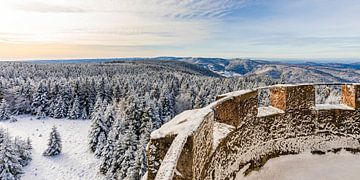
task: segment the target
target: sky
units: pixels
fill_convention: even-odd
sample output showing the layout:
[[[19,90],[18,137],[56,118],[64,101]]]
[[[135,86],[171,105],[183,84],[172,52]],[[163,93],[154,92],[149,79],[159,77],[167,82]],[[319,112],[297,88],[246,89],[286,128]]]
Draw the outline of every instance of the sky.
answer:
[[[75,0],[1,0],[0,13],[0,60],[99,58],[128,57],[150,57],[163,56],[244,58],[285,59],[360,59],[360,0],[354,0]]]

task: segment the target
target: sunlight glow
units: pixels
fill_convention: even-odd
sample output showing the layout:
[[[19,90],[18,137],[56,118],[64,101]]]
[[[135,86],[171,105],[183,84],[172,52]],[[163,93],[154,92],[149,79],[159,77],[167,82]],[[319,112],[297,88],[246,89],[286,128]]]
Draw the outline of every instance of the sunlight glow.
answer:
[[[326,0],[313,1],[309,0],[292,1],[276,0],[269,1],[259,0],[166,0],[105,0],[101,1],[93,0],[3,0],[0,7],[0,59],[30,59],[65,58],[72,57],[76,58],[142,56],[159,56],[163,55],[182,56],[252,57],[264,57],[299,58],[308,57],[319,58],[334,57],[355,58],[360,56],[360,23],[357,22],[360,17],[360,3],[354,0],[344,1],[336,0],[332,1]]]

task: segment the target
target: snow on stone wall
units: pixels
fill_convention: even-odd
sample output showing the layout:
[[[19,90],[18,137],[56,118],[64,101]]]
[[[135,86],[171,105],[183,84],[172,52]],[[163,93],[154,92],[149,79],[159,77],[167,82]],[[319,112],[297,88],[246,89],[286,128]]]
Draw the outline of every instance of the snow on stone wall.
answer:
[[[205,108],[187,111],[179,115],[156,131],[152,133],[150,143],[148,147],[148,162],[149,166],[148,179],[166,180],[171,179],[233,179],[243,167],[249,167],[243,172],[247,173],[252,169],[260,168],[268,159],[282,155],[295,154],[308,150],[313,151],[329,151],[340,148],[360,148],[360,114],[358,98],[360,94],[360,84],[346,84],[342,86],[342,105],[323,106],[317,108],[315,102],[315,89],[313,84],[303,84],[301,85],[277,85],[269,87],[271,109],[279,109],[270,113],[262,113],[258,116],[258,89],[239,91],[219,96],[216,101]],[[260,108],[263,110],[268,108]],[[226,133],[218,133],[224,131]]]

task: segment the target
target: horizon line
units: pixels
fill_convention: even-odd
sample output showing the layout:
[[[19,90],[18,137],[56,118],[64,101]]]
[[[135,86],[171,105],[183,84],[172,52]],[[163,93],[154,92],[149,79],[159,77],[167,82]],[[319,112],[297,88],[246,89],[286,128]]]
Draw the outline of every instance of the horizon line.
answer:
[[[29,62],[50,61],[81,61],[102,60],[155,60],[161,58],[175,58],[179,59],[192,58],[216,59],[237,60],[235,59],[246,60],[255,60],[276,61],[296,61],[305,62],[310,61],[327,62],[331,62],[341,60],[347,60],[350,62],[338,62],[344,64],[349,63],[360,62],[360,58],[277,58],[255,57],[235,57],[229,58],[223,57],[219,57],[213,56],[215,57],[207,56],[135,56],[133,57],[100,57],[78,58],[44,58],[30,59],[32,58],[26,59],[0,59],[0,62]]]

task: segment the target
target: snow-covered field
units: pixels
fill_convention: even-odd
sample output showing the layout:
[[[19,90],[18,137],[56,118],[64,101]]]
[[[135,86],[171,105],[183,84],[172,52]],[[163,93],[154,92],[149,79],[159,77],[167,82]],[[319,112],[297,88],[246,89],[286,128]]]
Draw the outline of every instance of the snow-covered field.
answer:
[[[11,136],[19,136],[25,138],[29,137],[32,141],[33,148],[32,153],[32,160],[30,164],[24,168],[25,174],[22,175],[22,179],[27,180],[27,179],[36,180],[62,180],[60,179],[69,180],[78,180],[83,179],[85,180],[104,179],[104,177],[98,173],[98,160],[89,152],[87,144],[88,140],[87,137],[90,126],[90,120],[77,120],[57,119],[47,118],[49,119],[38,120],[34,117],[30,116],[17,116],[18,121],[13,123],[8,121],[0,122],[0,127],[7,128]],[[51,128],[55,125],[57,126],[62,140],[62,152],[60,155],[52,157],[46,157],[42,156],[43,151],[46,149]]]
[[[329,153],[322,155],[313,155],[310,153],[305,153],[297,155],[291,155],[283,156],[269,160],[259,171],[254,171],[244,178],[241,171],[238,175],[237,180],[261,180],[265,179],[274,180],[339,180],[356,180],[360,179],[360,155],[355,155],[348,152],[342,152],[337,154]]]

